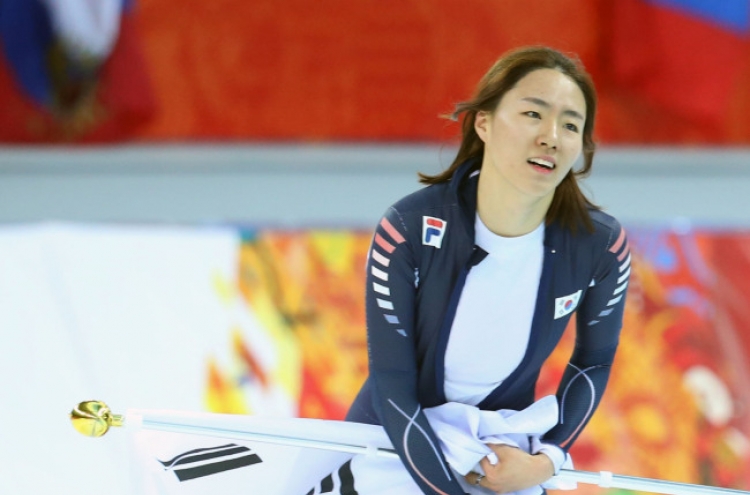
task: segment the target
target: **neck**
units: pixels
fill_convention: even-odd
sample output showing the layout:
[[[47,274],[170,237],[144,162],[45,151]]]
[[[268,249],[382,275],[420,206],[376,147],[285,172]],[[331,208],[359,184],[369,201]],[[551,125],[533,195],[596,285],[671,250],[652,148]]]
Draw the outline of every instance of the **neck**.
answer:
[[[543,222],[552,200],[552,195],[541,198],[532,198],[510,187],[503,187],[495,181],[489,180],[482,181],[483,174],[480,174],[479,179],[477,198],[477,211],[482,221],[489,230],[498,235],[505,237],[517,237],[530,233]]]

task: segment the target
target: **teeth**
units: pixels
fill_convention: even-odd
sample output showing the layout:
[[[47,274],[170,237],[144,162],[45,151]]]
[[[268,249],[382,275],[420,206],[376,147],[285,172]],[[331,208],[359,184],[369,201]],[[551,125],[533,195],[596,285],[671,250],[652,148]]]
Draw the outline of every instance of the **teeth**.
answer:
[[[536,164],[542,166],[546,168],[553,169],[555,165],[551,162],[544,160],[536,158],[532,159],[529,159],[528,162]]]

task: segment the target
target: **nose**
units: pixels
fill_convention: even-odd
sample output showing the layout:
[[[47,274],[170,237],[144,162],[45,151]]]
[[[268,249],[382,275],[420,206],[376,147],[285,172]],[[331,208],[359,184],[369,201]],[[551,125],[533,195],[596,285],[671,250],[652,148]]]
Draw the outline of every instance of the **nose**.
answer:
[[[537,140],[537,144],[544,147],[557,150],[559,136],[558,135],[558,127],[557,123],[550,120],[548,120],[545,125],[541,126]]]

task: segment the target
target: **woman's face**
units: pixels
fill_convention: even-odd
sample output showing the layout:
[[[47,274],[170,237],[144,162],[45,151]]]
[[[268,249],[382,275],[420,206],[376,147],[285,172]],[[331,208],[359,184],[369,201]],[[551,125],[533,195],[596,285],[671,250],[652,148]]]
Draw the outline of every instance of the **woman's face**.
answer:
[[[557,70],[544,68],[530,72],[502,97],[494,112],[478,112],[475,122],[475,129],[485,144],[482,174],[486,179],[499,180],[501,189],[508,186],[531,199],[551,199],[555,189],[568,173],[582,152],[586,107],[584,95],[577,83]]]

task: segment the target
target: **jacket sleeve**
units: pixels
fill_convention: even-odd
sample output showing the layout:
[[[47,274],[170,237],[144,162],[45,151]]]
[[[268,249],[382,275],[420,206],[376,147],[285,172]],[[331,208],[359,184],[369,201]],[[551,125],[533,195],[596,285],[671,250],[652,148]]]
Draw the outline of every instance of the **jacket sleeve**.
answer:
[[[418,243],[421,233],[408,231],[398,212],[391,208],[377,226],[368,257],[366,283],[366,314],[368,341],[369,370],[375,411],[407,470],[425,494],[465,495],[445,460],[437,439],[423,412],[417,397],[417,363],[415,329],[415,301],[418,278],[414,253],[414,244]]]
[[[577,311],[576,320],[576,338],[575,347],[557,392],[557,397],[560,407],[560,423],[543,437],[543,441],[555,444],[567,452],[595,411],[605,390],[618,343],[623,320],[625,302],[631,267],[631,255],[625,232],[619,224],[615,224],[610,234],[604,253],[594,253],[593,259],[600,260],[594,271],[594,277]]]

